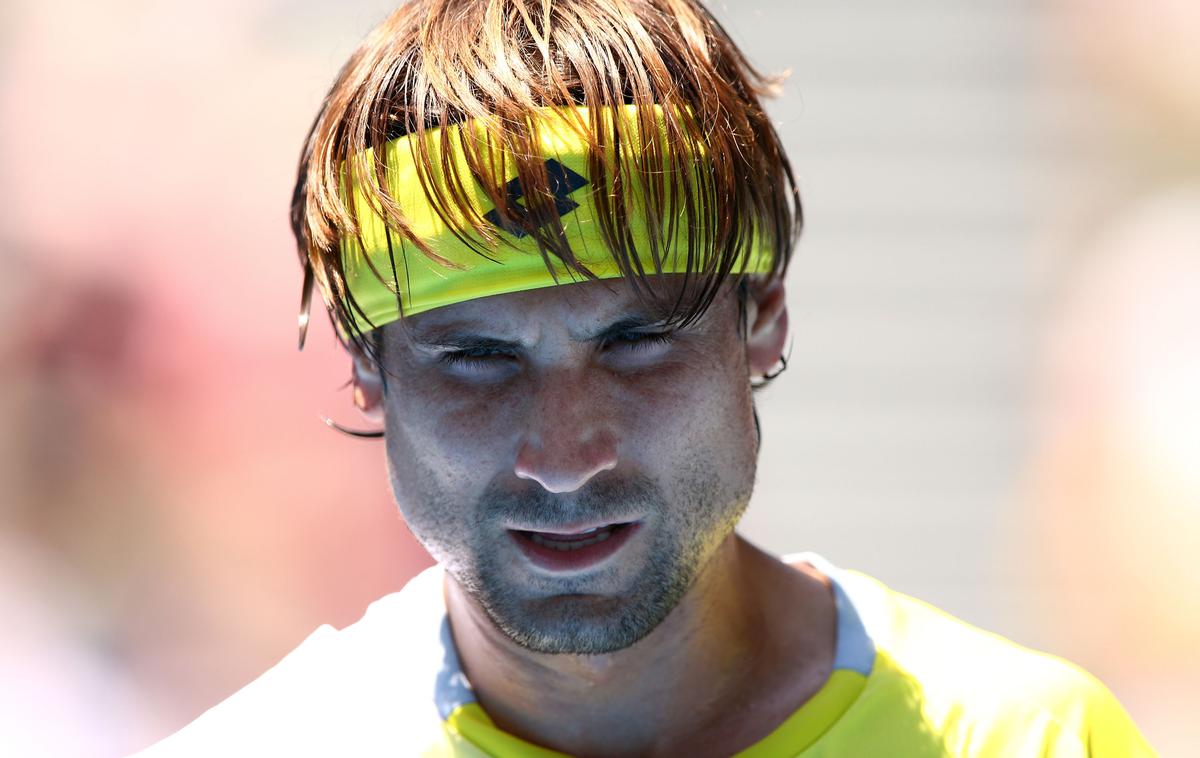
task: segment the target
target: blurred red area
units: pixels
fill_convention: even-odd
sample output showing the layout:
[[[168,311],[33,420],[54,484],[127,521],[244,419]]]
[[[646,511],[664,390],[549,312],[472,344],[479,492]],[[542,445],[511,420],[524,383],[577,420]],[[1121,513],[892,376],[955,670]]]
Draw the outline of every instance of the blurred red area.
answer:
[[[326,72],[263,46],[250,32],[267,7],[253,3],[159,8],[26,2],[5,11],[19,30],[5,54],[0,157],[6,190],[0,253],[6,276],[0,287],[0,407],[6,422],[0,435],[0,616],[7,619],[0,637],[0,753],[18,755],[111,755],[132,750],[177,728],[266,669],[320,623],[349,624],[376,598],[399,587],[430,560],[407,533],[390,497],[382,445],[340,437],[319,420],[322,413],[353,422],[348,392],[339,392],[350,367],[319,312],[305,354],[295,351],[300,275],[286,219],[296,155]]]

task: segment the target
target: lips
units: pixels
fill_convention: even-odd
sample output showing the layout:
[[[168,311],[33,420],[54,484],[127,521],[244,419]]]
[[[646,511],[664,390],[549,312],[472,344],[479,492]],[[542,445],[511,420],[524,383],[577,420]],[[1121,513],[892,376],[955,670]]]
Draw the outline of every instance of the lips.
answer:
[[[591,527],[575,531],[550,531],[508,530],[510,534],[523,554],[538,567],[555,572],[576,571],[593,567],[618,551],[636,532],[641,524],[637,522],[624,522]]]

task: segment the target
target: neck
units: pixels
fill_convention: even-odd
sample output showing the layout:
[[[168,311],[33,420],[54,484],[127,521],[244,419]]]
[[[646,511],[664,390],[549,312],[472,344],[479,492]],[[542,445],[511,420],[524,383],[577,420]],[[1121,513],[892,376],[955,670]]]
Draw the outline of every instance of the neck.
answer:
[[[833,652],[832,603],[828,589],[810,575],[792,570],[731,534],[709,562],[678,606],[644,639],[624,650],[602,655],[546,655],[520,648],[495,627],[482,609],[451,577],[446,580],[447,608],[463,667],[481,704],[501,729],[527,740],[579,756],[592,755],[678,753],[687,742],[701,735],[697,725],[710,725],[715,734],[703,738],[710,753],[714,738],[738,743],[754,739],[736,732],[766,733],[819,687],[831,668]],[[752,716],[739,711],[739,704],[754,708]],[[799,664],[808,675],[797,677]]]

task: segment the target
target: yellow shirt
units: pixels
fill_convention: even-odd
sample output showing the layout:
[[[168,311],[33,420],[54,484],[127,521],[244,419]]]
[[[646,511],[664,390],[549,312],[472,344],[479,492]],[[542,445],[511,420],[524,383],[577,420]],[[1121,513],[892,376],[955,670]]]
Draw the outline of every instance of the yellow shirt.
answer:
[[[736,758],[830,757],[1083,758],[1138,758],[1155,755],[1113,695],[1094,677],[1062,659],[1036,652],[971,626],[860,573],[837,569],[815,555],[796,556],[831,577],[837,603],[838,635],[834,671],[822,689],[775,730]],[[221,755],[308,755],[539,758],[563,755],[499,731],[478,704],[458,663],[445,612],[441,570],[434,567],[413,580],[403,591],[374,602],[363,619],[339,632],[324,625],[269,672],[171,737],[142,754],[147,757]]]
[[[1132,758],[1155,755],[1113,695],[1094,677],[1062,659],[1036,652],[974,627],[856,572],[841,571],[814,555],[796,557],[813,564],[832,579],[837,601],[839,634],[833,674],[820,691],[767,737],[739,753],[736,758],[867,756],[952,756],[964,758],[1084,758]],[[564,754],[540,748],[498,731],[478,704],[467,702],[447,714],[446,729],[451,750],[437,755],[483,754],[497,758],[561,758]]]

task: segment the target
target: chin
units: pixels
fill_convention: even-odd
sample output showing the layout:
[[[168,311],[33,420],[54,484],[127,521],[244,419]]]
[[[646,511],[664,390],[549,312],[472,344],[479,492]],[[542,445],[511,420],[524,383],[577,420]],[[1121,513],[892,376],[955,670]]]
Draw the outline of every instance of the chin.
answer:
[[[503,619],[495,621],[501,631],[518,645],[531,651],[544,654],[597,655],[614,653],[632,646],[651,632],[662,620],[642,617],[617,598],[604,598],[592,596],[566,596],[537,601],[521,615],[518,624]]]
[[[544,598],[515,601],[484,602],[483,606],[498,629],[516,644],[534,652],[552,654],[595,655],[613,653],[634,645],[655,630],[678,605],[691,583],[689,577],[677,575],[674,579],[654,583],[624,595],[560,594]]]

